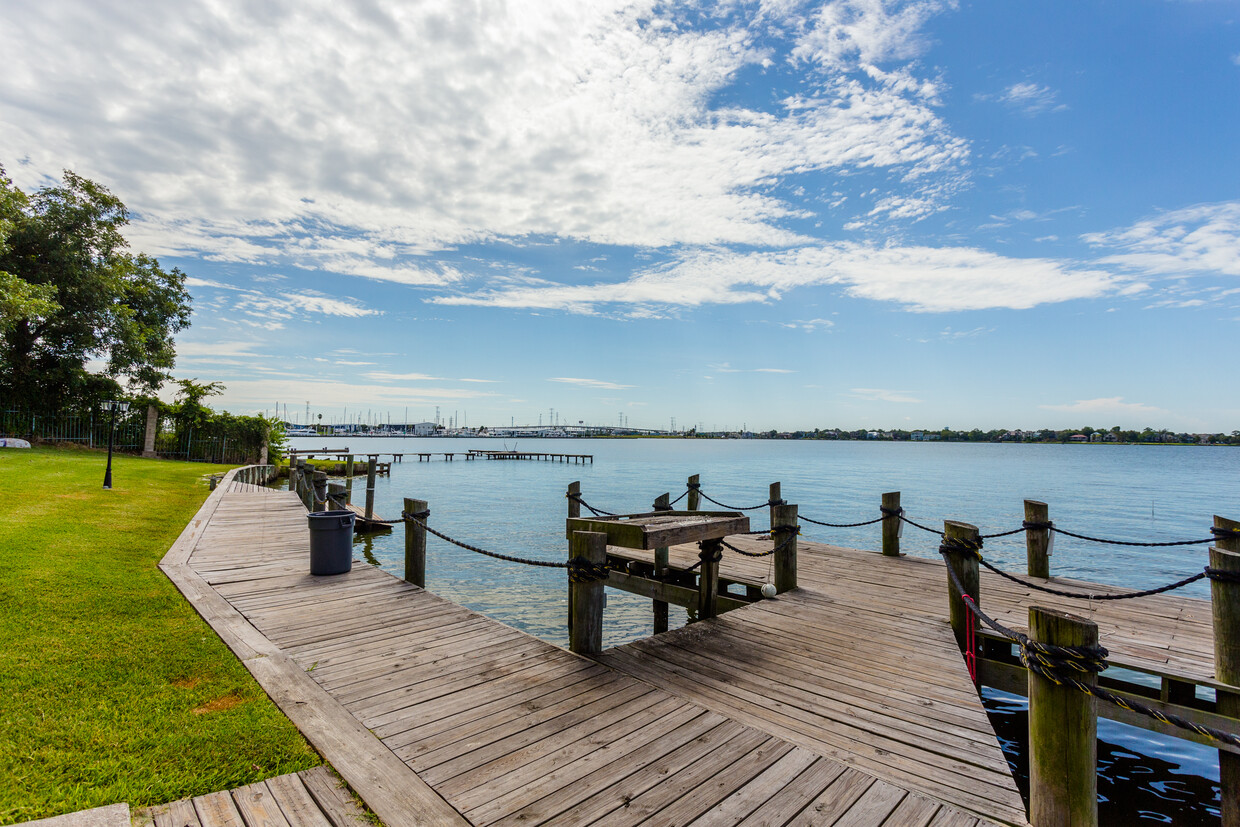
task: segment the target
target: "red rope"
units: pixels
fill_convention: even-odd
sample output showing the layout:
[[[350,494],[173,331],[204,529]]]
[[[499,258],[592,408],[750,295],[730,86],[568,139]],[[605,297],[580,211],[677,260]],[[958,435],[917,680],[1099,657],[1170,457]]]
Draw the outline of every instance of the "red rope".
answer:
[[[965,655],[966,664],[972,681],[977,684],[976,646],[975,627],[976,620],[973,616],[971,606],[961,597],[967,611]]]

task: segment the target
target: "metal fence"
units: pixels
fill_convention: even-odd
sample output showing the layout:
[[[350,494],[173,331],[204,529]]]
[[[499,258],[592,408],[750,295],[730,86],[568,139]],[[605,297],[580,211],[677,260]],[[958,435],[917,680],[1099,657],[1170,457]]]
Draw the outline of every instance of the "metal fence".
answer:
[[[0,436],[15,437],[36,441],[54,443],[71,442],[93,447],[106,447],[108,443],[108,430],[112,415],[105,412],[77,412],[43,415],[14,410],[0,411]],[[114,449],[124,452],[142,452],[145,434],[145,411],[132,411],[117,416],[113,440]]]
[[[16,437],[44,443],[75,443],[94,448],[105,448],[108,443],[108,432],[111,416],[106,412],[74,412],[45,415],[15,410],[1,410],[0,415],[0,437]],[[174,432],[170,417],[161,417],[156,433],[155,453],[158,457],[188,461],[235,464],[259,461],[258,450],[252,446],[248,449],[237,440],[215,433],[190,430],[183,433]],[[140,453],[145,449],[146,411],[142,408],[117,416],[113,440],[113,450],[125,453]]]

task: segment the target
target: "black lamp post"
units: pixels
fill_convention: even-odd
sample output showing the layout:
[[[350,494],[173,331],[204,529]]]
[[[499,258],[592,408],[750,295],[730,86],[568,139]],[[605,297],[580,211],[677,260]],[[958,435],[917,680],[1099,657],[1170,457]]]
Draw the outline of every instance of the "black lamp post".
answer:
[[[114,430],[117,412],[126,413],[130,404],[125,401],[104,400],[103,405],[104,410],[110,410],[112,414],[109,427],[108,442],[108,453],[107,464],[103,486],[103,490],[112,490],[112,459]]]

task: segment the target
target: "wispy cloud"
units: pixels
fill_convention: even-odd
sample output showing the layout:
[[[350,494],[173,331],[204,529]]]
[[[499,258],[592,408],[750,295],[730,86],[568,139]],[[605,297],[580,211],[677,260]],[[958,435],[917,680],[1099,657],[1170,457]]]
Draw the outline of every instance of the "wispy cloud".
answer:
[[[817,247],[803,247],[777,252],[736,253],[718,249],[686,251],[671,261],[640,272],[625,282],[527,287],[430,298],[440,304],[559,309],[577,313],[595,313],[599,305],[617,304],[689,307],[710,304],[735,304],[776,301],[787,291],[815,285],[839,285],[852,296],[901,304],[918,312],[937,312],[999,308],[1025,309],[1042,304],[1106,295],[1122,286],[1123,280],[1104,270],[1051,259],[1006,257],[978,249],[884,246],[844,242]]]
[[[1100,259],[1101,263],[1115,265],[1148,275],[1222,274],[1232,276],[1240,275],[1240,201],[1210,203],[1164,212],[1121,229],[1083,235],[1083,240],[1096,247],[1118,251]]]
[[[1167,410],[1141,403],[1123,401],[1123,397],[1118,396],[1076,401],[1070,404],[1040,405],[1041,409],[1079,414],[1086,416],[1128,416],[1161,417],[1168,414]]]
[[[558,377],[556,378],[549,378],[548,381],[576,385],[584,388],[613,390],[628,389],[635,387],[635,386],[600,380],[581,378]]]
[[[382,371],[366,372],[364,377],[380,381],[396,382],[417,381],[442,381],[442,378],[420,373],[394,373]]]
[[[991,95],[980,94],[976,96],[979,100],[994,100],[1007,105],[1028,116],[1032,116],[1051,111],[1061,111],[1067,109],[1066,105],[1058,102],[1058,93],[1047,86],[1031,82],[1018,82],[1009,86],[999,93]]]
[[[870,401],[877,401],[906,404],[920,403],[924,400],[911,396],[908,392],[884,389],[862,388],[852,388],[849,393],[853,397]]]

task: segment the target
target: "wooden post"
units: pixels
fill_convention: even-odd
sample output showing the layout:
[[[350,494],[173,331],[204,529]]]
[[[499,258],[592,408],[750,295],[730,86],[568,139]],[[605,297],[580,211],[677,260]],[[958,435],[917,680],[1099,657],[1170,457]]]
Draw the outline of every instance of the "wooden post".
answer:
[[[668,602],[653,600],[654,630],[656,634],[668,631],[669,613]],[[666,575],[670,567],[669,554],[669,547],[656,547],[654,557],[654,577],[659,579]],[[671,510],[669,493],[665,493],[658,496],[654,503],[654,510]]]
[[[881,501],[884,517],[882,524],[882,555],[900,557],[900,519],[898,515],[900,509],[901,493],[897,491],[882,494]]]
[[[290,452],[289,456],[288,483],[288,491],[297,492],[297,473],[298,469],[296,452]]]
[[[769,485],[769,494],[768,498],[769,506],[769,525],[775,525],[775,512],[776,504],[783,504],[781,492],[781,482],[774,482]]]
[[[948,590],[950,622],[961,650],[967,654],[967,634],[970,628],[976,632],[978,620],[961,600],[961,594],[949,576]],[[965,552],[944,555],[946,565],[951,568],[969,596],[980,606],[980,581],[978,560],[973,554]],[[980,545],[980,533],[976,526],[956,521],[944,521],[945,543],[950,544],[953,540],[976,547]]]
[[[713,618],[717,616],[717,601],[719,581],[719,562],[711,558],[722,551],[722,542],[718,539],[700,541],[701,554],[707,556],[701,563],[699,569],[698,620]]]
[[[581,654],[596,654],[602,650],[602,625],[604,590],[604,581],[593,581],[581,583],[570,582],[572,620],[570,626],[570,651]],[[583,558],[588,562],[600,566],[606,564],[606,534],[598,532],[574,532],[570,542],[570,559]]]
[[[1069,685],[1058,685],[1030,671],[1028,675],[1030,769],[1030,817],[1034,827],[1095,827],[1098,823],[1096,750],[1097,728],[1096,699]],[[1033,641],[1062,646],[1096,646],[1099,640],[1097,625],[1091,621],[1065,612],[1036,607],[1029,608],[1029,629]],[[1088,672],[1074,673],[1075,678],[1086,684],[1096,685],[1097,675]]]
[[[774,554],[774,584],[778,594],[797,588],[797,552],[798,540],[794,537],[782,549]],[[772,541],[777,547],[789,540],[789,533],[777,529],[784,526],[795,527],[798,523],[798,506],[794,504],[786,504],[772,508]]]
[[[579,481],[569,482],[567,491],[568,509],[568,518],[579,518],[581,515],[580,497],[581,491],[581,484]]]
[[[696,511],[700,510],[701,498],[700,492],[697,487],[700,483],[700,475],[695,474],[688,477],[688,485],[689,489],[687,497],[687,511]]]
[[[1027,570],[1029,577],[1050,578],[1049,558],[1050,528],[1026,528]],[[1024,500],[1025,522],[1030,523],[1049,523],[1049,508],[1046,503],[1032,500]]]
[[[365,510],[364,515],[367,520],[373,519],[374,511],[375,485],[377,466],[377,457],[371,456],[368,461],[367,472],[367,481]]]
[[[346,510],[346,502],[344,496],[344,488],[343,484],[336,482],[329,482],[327,487],[328,491],[327,495],[329,510]]]
[[[1214,643],[1215,677],[1221,682],[1240,687],[1240,584],[1211,578],[1211,597]],[[1221,821],[1222,827],[1240,827],[1240,756],[1220,750]],[[1209,551],[1209,566],[1214,569],[1240,574],[1240,536],[1218,536]],[[1216,707],[1218,714],[1240,719],[1240,695],[1224,691],[1216,691]],[[1221,529],[1240,530],[1240,522],[1215,515],[1214,526]]]
[[[426,529],[406,516],[421,514],[428,510],[428,502],[418,499],[404,498],[405,567],[404,572],[404,579],[408,582],[420,587],[425,587],[426,544]],[[420,520],[425,523],[427,516],[421,516]]]
[[[323,471],[315,470],[313,473],[313,488],[312,495],[314,507],[313,511],[322,511],[326,510],[327,493],[327,474]]]
[[[351,503],[352,499],[352,493],[354,470],[354,455],[348,454],[345,459],[346,460],[345,477],[346,502]]]

